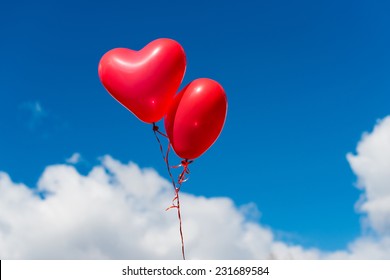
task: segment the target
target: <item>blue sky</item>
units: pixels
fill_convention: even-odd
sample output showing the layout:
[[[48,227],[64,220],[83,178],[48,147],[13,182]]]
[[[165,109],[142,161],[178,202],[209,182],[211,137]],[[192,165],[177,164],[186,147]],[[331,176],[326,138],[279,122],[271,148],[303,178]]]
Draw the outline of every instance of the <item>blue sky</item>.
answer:
[[[101,156],[108,154],[122,162],[133,161],[143,167],[152,167],[165,176],[166,171],[150,126],[142,123],[115,101],[105,90],[98,79],[97,68],[100,57],[107,51],[116,47],[139,49],[154,39],[164,37],[175,39],[183,46],[187,56],[187,70],[182,86],[199,77],[215,78],[225,89],[230,103],[224,131],[212,148],[191,166],[191,179],[184,186],[186,192],[208,197],[229,196],[239,205],[254,201],[260,210],[262,223],[271,227],[285,240],[326,250],[342,249],[361,232],[360,217],[353,208],[361,193],[354,186],[356,179],[346,158],[347,152],[354,152],[362,133],[372,129],[376,120],[390,114],[390,35],[389,4],[385,1],[232,1],[105,1],[33,1],[35,2],[2,4],[0,11],[1,57],[0,80],[0,170],[7,172],[15,181],[34,186],[46,166],[63,162],[75,152],[81,153],[83,160],[78,166],[80,172],[88,172]]]

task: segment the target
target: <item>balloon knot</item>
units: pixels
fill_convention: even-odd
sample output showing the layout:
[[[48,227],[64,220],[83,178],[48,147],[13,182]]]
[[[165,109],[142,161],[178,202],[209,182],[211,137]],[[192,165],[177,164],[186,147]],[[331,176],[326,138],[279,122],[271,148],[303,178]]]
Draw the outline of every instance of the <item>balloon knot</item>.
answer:
[[[185,168],[187,168],[189,164],[190,164],[194,161],[192,160],[185,159],[181,161],[181,165]]]

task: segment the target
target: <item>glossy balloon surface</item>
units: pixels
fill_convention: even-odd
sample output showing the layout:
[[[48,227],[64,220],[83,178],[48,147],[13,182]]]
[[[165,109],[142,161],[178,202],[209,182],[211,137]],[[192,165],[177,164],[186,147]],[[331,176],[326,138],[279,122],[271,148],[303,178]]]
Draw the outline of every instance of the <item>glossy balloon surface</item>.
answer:
[[[227,100],[225,92],[221,85],[212,79],[202,78],[193,81],[184,88],[175,98],[164,121],[166,131],[173,148],[178,156],[184,159],[195,159],[201,155],[216,141],[222,130],[226,118],[227,110]]]
[[[101,82],[107,90],[112,96],[141,120],[147,123],[151,123],[159,121],[167,112],[174,96],[178,89],[185,73],[186,65],[186,59],[184,51],[180,44],[173,40],[164,38],[153,41],[139,51],[122,48],[113,49],[104,54],[99,63],[98,72]]]

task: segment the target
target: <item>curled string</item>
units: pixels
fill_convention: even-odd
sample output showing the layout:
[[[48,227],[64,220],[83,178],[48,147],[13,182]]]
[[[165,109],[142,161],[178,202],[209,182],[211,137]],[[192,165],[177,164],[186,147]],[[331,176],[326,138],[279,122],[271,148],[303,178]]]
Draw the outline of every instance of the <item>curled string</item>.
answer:
[[[182,221],[180,208],[180,204],[179,193],[180,189],[176,187],[175,188],[175,196],[172,201],[172,205],[165,209],[167,211],[174,208],[178,209],[177,210],[178,218],[179,222],[179,226],[181,242],[181,248],[183,260],[185,260],[185,255],[184,240],[182,228]]]
[[[187,160],[184,161],[185,165],[184,166],[182,160],[183,172],[179,175],[178,184],[178,188],[174,179],[171,171],[171,167],[169,163],[169,154],[171,147],[168,136],[160,131],[158,126],[153,122],[153,131],[159,145],[162,156],[167,168],[173,187],[174,187],[175,195],[172,201],[172,205],[165,210],[167,211],[176,207],[179,221],[179,226],[181,242],[181,248],[183,260],[185,260],[185,253],[184,240],[182,228],[182,221],[180,207],[179,193],[182,183],[188,179],[183,180],[185,174],[189,174],[188,165],[189,164]],[[161,142],[158,136],[158,134],[168,139],[168,145],[166,153],[164,155],[163,147]]]
[[[176,168],[183,167],[183,169],[178,178],[177,184],[179,189],[181,188],[181,185],[189,179],[187,175],[191,174],[190,173],[190,171],[188,165],[192,163],[193,161],[194,160],[190,160],[186,159],[181,161],[181,164],[180,164],[176,166],[172,166],[172,168]]]
[[[190,173],[188,166],[189,164],[193,162],[194,161],[189,161],[186,159],[181,162],[181,164],[177,166],[173,166],[172,168],[176,168],[183,167],[183,171],[181,173],[178,178],[177,184],[173,185],[175,186],[175,196],[172,201],[172,205],[165,210],[167,211],[173,208],[176,208],[177,210],[180,228],[180,234],[182,246],[182,252],[183,260],[185,260],[184,242],[182,228],[182,222],[180,209],[180,205],[179,192],[181,187],[183,183],[187,181],[186,175],[189,175]]]

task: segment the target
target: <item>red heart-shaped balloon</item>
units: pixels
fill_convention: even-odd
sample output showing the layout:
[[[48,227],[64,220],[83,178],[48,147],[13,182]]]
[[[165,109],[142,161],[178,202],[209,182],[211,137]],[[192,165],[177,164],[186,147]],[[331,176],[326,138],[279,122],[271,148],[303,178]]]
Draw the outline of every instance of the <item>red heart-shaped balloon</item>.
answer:
[[[153,41],[139,51],[122,48],[113,49],[104,54],[99,63],[98,74],[103,85],[112,96],[141,120],[147,123],[151,123],[159,121],[167,112],[171,102],[180,85],[184,75],[186,67],[186,59],[184,51],[180,44],[173,40],[164,38]]]
[[[220,84],[213,80],[205,78],[201,78],[193,81],[186,86],[175,98],[165,118],[164,122],[166,131],[174,150],[178,156],[184,159],[195,159],[204,153],[216,140],[220,134],[226,118],[227,110],[227,98],[224,90]]]

